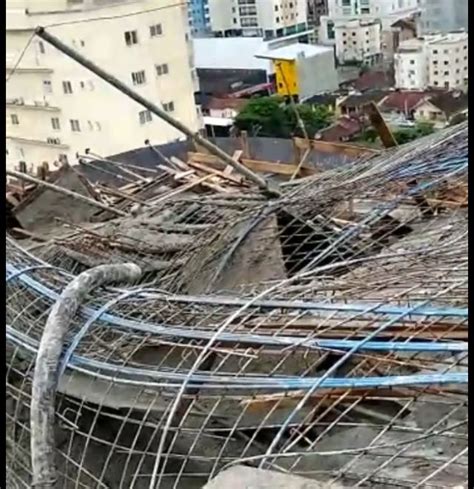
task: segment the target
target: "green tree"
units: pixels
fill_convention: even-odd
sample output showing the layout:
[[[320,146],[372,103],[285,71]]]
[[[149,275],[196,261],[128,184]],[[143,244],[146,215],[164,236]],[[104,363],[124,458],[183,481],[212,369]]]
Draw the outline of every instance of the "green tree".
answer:
[[[426,136],[434,132],[434,128],[432,124],[428,122],[419,122],[412,128],[404,128],[396,130],[393,133],[397,143],[401,145],[415,140],[421,137]]]
[[[295,110],[295,106],[299,116],[303,122],[309,137],[313,138],[315,133],[331,123],[331,113],[327,107],[323,106],[312,106],[304,104],[297,104],[294,106],[290,104],[286,104],[282,98],[277,96],[271,96],[252,99],[246,104],[235,119],[235,124],[239,129],[248,131],[250,135],[288,138],[294,135],[304,136],[299,126]]]
[[[296,110],[302,121],[309,137],[313,138],[315,134],[322,129],[330,125],[332,118],[332,114],[326,106],[314,106],[303,104],[296,105]],[[302,137],[304,135],[300,127],[299,128],[294,106],[286,105],[285,110],[292,134]]]
[[[276,137],[287,137],[290,131],[289,123],[283,101],[280,97],[263,97],[259,98],[251,99],[249,101],[239,113],[235,120],[235,124],[239,129],[248,131],[250,135],[254,135]]]

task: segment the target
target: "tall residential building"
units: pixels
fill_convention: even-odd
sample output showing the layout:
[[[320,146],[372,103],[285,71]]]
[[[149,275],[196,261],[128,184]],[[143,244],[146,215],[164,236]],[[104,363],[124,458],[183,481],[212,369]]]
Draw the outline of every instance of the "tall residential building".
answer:
[[[28,43],[36,26],[58,24],[50,30],[58,38],[157,104],[193,130],[200,129],[201,120],[194,101],[194,92],[198,91],[197,77],[194,70],[192,44],[189,34],[186,4],[172,4],[167,0],[116,0],[112,3],[101,0],[7,0],[6,113],[7,165],[14,168],[23,160],[29,169],[46,161],[51,164],[65,157],[73,164],[76,153],[83,153],[87,147],[104,157],[143,146],[146,139],[157,144],[169,142],[183,137],[178,131],[38,37],[33,37],[17,66],[17,62]]]
[[[335,26],[335,30],[336,52],[339,62],[343,64],[349,62],[361,62],[368,65],[374,64],[380,60],[382,54],[381,49],[381,26],[379,20],[352,20]]]
[[[400,43],[398,51],[395,55],[395,80],[397,88],[412,89],[439,88],[450,89],[466,88],[468,80],[468,33],[453,32],[451,33],[432,35],[410,40]]]
[[[209,34],[211,26],[210,25],[209,0],[188,0],[188,13],[190,30],[193,36],[201,36]]]
[[[419,19],[418,28],[420,34],[424,34],[440,32],[447,32],[460,29],[468,30],[468,0],[421,0],[421,14]]]
[[[422,0],[328,0],[328,15],[321,17],[321,23],[319,41],[328,44],[335,44],[335,25],[342,25],[348,21],[357,20],[369,21],[372,20],[380,20],[382,31],[389,30],[391,25],[398,19],[412,15],[419,11],[419,2]]]
[[[263,36],[268,39],[304,32],[307,28],[307,0],[209,0],[209,4],[211,24],[211,29],[216,36],[228,37],[235,36]]]

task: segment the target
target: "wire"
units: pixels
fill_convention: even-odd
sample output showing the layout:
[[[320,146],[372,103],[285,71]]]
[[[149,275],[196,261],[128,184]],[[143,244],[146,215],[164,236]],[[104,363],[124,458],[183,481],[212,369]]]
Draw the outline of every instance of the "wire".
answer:
[[[172,8],[185,6],[187,2],[180,2],[178,3],[170,4],[158,7],[118,15],[97,17],[66,22],[55,23],[44,25],[43,28],[47,28],[84,23],[94,22],[104,20],[111,20],[125,18],[158,11],[166,10]],[[27,42],[10,73],[6,78],[6,83],[8,83],[11,77],[14,75],[26,52],[36,34],[33,32]]]
[[[19,66],[26,52],[32,41],[35,36],[35,33],[33,32],[28,40],[19,56],[16,61],[10,73],[6,78],[6,83],[8,83],[11,78],[15,73]]]
[[[104,20],[111,20],[125,18],[153,12],[158,11],[166,10],[172,8],[188,5],[186,2],[180,2],[178,3],[170,4],[162,6],[124,14],[98,17],[94,18],[77,20],[73,21],[48,24],[41,27],[45,28],[56,27],[60,26],[77,24],[82,23],[86,23],[99,21]]]

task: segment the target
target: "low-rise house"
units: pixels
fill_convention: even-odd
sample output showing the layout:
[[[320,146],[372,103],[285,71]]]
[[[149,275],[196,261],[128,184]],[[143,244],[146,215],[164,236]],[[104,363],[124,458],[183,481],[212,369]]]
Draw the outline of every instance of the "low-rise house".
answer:
[[[202,108],[204,116],[208,116],[213,117],[234,119],[238,114],[243,107],[247,104],[248,100],[244,99],[236,98],[223,98],[211,97],[205,104]]]
[[[414,112],[417,105],[421,102],[429,99],[433,92],[419,91],[394,91],[389,94],[382,100],[378,103],[378,107],[385,120],[390,123],[401,123],[414,120]]]
[[[373,102],[377,104],[382,100],[388,96],[391,92],[384,90],[374,90],[361,93],[357,93],[351,94],[341,100],[338,104],[338,109],[342,115],[355,115],[363,113],[363,108],[367,103]]]
[[[364,128],[364,123],[362,118],[346,116],[342,116],[332,125],[322,130],[315,134],[315,139],[330,142],[346,142],[351,140],[362,133]]]
[[[414,119],[419,122],[429,122],[433,124],[435,128],[442,128],[447,126],[456,115],[461,114],[467,114],[468,108],[468,95],[460,91],[455,91],[440,94],[421,101],[415,106],[413,111]]]

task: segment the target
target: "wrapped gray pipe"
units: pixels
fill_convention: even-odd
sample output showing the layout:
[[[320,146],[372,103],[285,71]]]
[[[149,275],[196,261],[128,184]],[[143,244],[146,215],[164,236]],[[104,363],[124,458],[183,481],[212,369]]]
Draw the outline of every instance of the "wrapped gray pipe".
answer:
[[[116,265],[102,265],[86,271],[77,276],[63,291],[60,297],[52,308],[45,326],[40,343],[36,360],[32,388],[32,396],[30,417],[31,435],[31,449],[33,480],[31,486],[42,489],[54,488],[57,480],[55,461],[55,445],[54,434],[55,412],[55,402],[58,380],[59,363],[66,334],[70,324],[82,302],[90,291],[100,286],[108,283],[131,282],[138,280],[142,273],[140,267],[134,264],[120,264]]]

